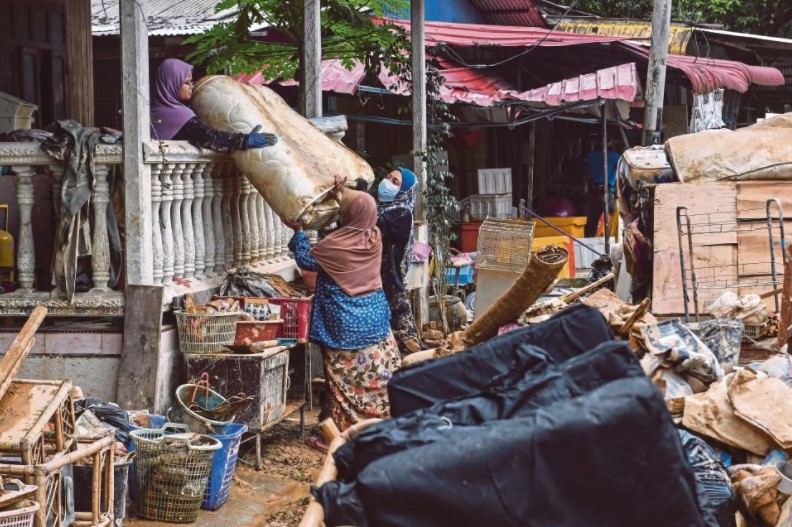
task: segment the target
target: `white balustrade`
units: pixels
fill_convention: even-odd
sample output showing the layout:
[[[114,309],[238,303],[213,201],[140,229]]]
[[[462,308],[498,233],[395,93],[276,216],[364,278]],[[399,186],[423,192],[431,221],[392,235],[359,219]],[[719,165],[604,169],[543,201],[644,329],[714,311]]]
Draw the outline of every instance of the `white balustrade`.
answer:
[[[171,210],[171,226],[173,233],[174,259],[174,278],[179,279],[183,279],[185,270],[185,243],[183,230],[181,209],[184,198],[184,192],[182,176],[186,167],[185,163],[179,163],[175,165],[172,177],[172,182],[173,200]]]
[[[187,279],[193,278],[195,274],[196,242],[193,226],[192,206],[194,199],[194,183],[192,178],[194,174],[196,165],[193,163],[184,164],[184,170],[182,174],[183,192],[184,198],[182,202],[181,212],[182,228],[184,240],[184,277]]]
[[[204,278],[204,273],[205,265],[204,261],[205,253],[205,242],[202,217],[203,213],[204,186],[203,173],[206,168],[205,164],[197,164],[192,175],[193,193],[193,200],[191,206],[191,215],[194,237],[194,269],[193,276],[199,279]]]
[[[173,229],[172,225],[173,191],[173,175],[174,165],[170,164],[163,165],[161,174],[162,192],[161,196],[160,229],[162,234],[163,254],[163,263],[162,284],[166,285],[170,285],[174,276],[175,264],[175,251]]]
[[[217,274],[221,274],[225,268],[226,240],[225,222],[224,203],[225,198],[224,187],[224,165],[221,163],[216,163],[213,168],[213,178],[214,194],[212,204],[212,211],[214,222],[215,254],[213,271]]]
[[[205,165],[203,172],[203,191],[204,197],[201,205],[202,211],[202,228],[204,240],[204,259],[203,268],[205,277],[214,277],[215,240],[214,231],[215,227],[213,223],[213,210],[212,208],[214,196],[213,165]]]
[[[91,291],[103,293],[111,291],[108,286],[110,278],[110,252],[107,229],[107,212],[110,199],[108,176],[109,170],[108,165],[96,165],[94,172],[95,179],[92,198],[93,216],[94,223],[91,229],[92,235],[92,250],[91,259],[93,287]]]
[[[238,197],[240,221],[241,248],[240,255],[240,264],[246,266],[250,264],[251,258],[251,228],[249,214],[248,203],[252,187],[245,176],[236,172],[236,176],[239,187],[239,197]]]
[[[34,188],[33,181],[34,169],[30,166],[12,166],[13,171],[17,174],[17,202],[19,207],[20,223],[19,239],[17,250],[17,278],[20,286],[17,293],[33,293],[33,289],[35,273],[35,256],[32,217],[32,212],[34,201]]]
[[[161,283],[163,279],[163,238],[161,217],[162,195],[162,180],[161,182],[163,164],[157,164],[152,167],[152,226],[153,278],[155,283]]]

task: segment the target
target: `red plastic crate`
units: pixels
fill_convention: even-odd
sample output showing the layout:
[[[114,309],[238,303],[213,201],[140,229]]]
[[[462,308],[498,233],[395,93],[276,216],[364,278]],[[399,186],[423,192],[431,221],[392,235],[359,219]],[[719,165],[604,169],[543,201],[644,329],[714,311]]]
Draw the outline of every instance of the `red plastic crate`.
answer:
[[[299,341],[307,341],[309,332],[311,311],[311,304],[313,296],[306,298],[270,298],[268,302],[281,306],[281,311],[280,318],[284,321],[282,338],[295,338]]]

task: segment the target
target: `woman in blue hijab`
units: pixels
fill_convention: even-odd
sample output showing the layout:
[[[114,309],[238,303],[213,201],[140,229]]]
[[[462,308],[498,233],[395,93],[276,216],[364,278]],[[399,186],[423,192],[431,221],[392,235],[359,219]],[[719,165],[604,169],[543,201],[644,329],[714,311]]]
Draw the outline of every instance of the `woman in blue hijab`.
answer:
[[[422,347],[410,304],[407,298],[404,281],[410,261],[413,242],[413,211],[418,190],[416,175],[408,169],[401,167],[390,172],[378,187],[378,219],[377,224],[382,234],[382,262],[381,273],[383,288],[391,310],[391,328],[401,351],[404,354],[420,351]]]

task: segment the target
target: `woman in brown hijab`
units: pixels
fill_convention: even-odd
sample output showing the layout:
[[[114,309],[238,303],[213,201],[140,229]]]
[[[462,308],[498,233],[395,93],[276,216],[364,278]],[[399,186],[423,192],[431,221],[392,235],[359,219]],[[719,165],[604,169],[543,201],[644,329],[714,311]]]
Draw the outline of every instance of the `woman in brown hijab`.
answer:
[[[340,228],[334,231],[312,248],[300,225],[285,221],[296,232],[288,244],[300,269],[318,272],[311,318],[310,340],[319,344],[322,350],[326,383],[326,402],[320,419],[331,417],[342,431],[362,419],[389,416],[389,408],[386,387],[393,371],[400,366],[400,355],[390,329],[390,311],[383,291],[380,272],[382,247],[380,230],[376,227],[377,217],[376,203],[370,195],[338,185],[336,197],[340,205]]]

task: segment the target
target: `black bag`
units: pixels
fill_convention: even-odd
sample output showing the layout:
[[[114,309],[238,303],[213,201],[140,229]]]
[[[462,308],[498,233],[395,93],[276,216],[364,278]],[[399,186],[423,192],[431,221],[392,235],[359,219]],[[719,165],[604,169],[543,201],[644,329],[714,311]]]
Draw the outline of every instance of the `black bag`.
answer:
[[[557,363],[564,362],[612,339],[613,335],[607,322],[597,309],[579,304],[562,311],[544,322],[509,332],[469,349],[449,357],[427,361],[395,371],[387,386],[392,417],[396,417],[420,408],[426,408],[438,402],[479,394],[489,386],[493,379],[515,370],[525,371],[524,356],[519,350],[522,345],[532,345],[540,347]]]

